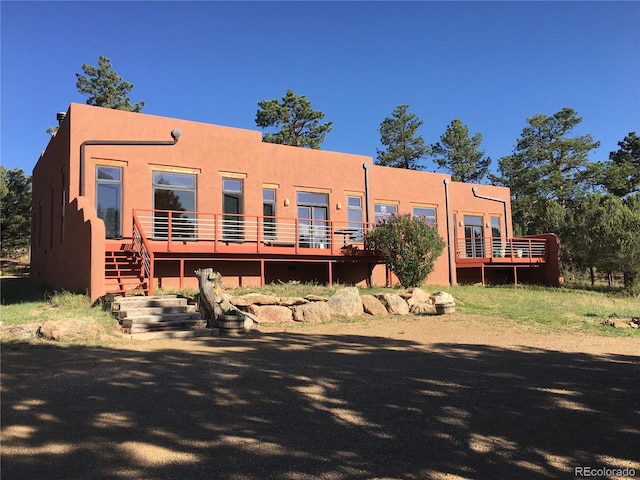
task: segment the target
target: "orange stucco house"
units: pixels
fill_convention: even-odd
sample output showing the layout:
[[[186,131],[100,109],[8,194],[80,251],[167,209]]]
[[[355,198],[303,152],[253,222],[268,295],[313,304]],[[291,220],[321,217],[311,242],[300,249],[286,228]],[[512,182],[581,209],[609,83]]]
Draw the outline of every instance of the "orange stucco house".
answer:
[[[423,215],[434,224],[448,245],[428,279],[429,284],[533,282],[554,285],[560,284],[559,245],[555,235],[512,239],[510,196],[508,188],[452,182],[449,175],[374,166],[371,157],[264,143],[260,132],[77,104],[71,104],[65,115],[59,115],[60,126],[33,170],[33,196],[31,277],[54,288],[88,292],[93,301],[108,293],[152,292],[159,287],[188,287],[198,285],[193,273],[196,268],[213,267],[222,273],[226,286],[260,285],[280,281],[383,285],[394,281],[383,263],[366,245],[365,234],[378,220],[393,214]]]

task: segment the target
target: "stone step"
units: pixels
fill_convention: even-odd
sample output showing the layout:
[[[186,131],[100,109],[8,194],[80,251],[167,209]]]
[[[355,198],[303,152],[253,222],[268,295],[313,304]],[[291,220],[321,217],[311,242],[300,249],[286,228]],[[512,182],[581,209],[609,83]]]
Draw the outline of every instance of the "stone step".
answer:
[[[161,297],[151,297],[139,296],[137,297],[126,297],[122,299],[117,299],[112,302],[111,307],[111,311],[129,310],[132,308],[169,307],[180,306],[184,306],[188,304],[188,300],[186,298],[178,297],[169,298]]]
[[[127,297],[115,295],[110,300],[109,304],[104,304],[119,321],[122,327],[123,337],[135,339],[170,338],[186,338],[196,336],[209,336],[213,334],[211,329],[206,329],[207,321],[201,318],[201,314],[196,309],[196,305],[187,298],[177,295],[168,295]]]
[[[135,340],[171,339],[172,338],[180,339],[184,338],[205,337],[218,336],[219,332],[215,329],[211,328],[196,328],[188,330],[155,331],[149,332],[123,333],[122,337],[126,339]]]
[[[197,313],[196,306],[187,304],[187,305],[153,307],[135,307],[124,310],[115,311],[116,317],[121,320],[127,317],[133,317],[163,315],[179,313]]]
[[[190,312],[186,313],[172,313],[160,315],[146,315],[128,316],[122,319],[122,327],[138,324],[158,324],[176,322],[178,323],[193,320],[201,320],[201,315],[197,312]]]
[[[173,321],[137,324],[123,324],[122,329],[124,333],[134,333],[148,331],[158,331],[179,330],[183,330],[197,328],[206,328],[207,321],[194,319],[192,320]]]

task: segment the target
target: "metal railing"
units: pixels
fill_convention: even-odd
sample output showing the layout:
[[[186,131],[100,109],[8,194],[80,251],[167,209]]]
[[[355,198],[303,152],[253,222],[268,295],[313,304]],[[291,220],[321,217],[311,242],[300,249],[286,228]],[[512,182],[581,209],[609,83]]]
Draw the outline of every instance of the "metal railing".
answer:
[[[139,223],[134,214],[133,223],[133,242],[136,253],[140,256],[144,275],[145,278],[151,279],[152,271],[152,263],[150,250],[147,245],[146,239]]]
[[[366,224],[362,222],[339,222],[324,220],[211,213],[162,210],[134,210],[134,226],[138,222],[142,235],[150,240],[169,242],[222,242],[228,244],[234,243],[241,244],[252,243],[268,246],[326,249],[337,249],[349,246],[364,248]]]
[[[503,238],[494,237],[490,238],[465,238],[456,240],[456,257],[460,259],[489,258],[498,259],[502,258],[511,260],[516,259],[546,259],[547,249],[547,241],[543,239],[525,238]]]

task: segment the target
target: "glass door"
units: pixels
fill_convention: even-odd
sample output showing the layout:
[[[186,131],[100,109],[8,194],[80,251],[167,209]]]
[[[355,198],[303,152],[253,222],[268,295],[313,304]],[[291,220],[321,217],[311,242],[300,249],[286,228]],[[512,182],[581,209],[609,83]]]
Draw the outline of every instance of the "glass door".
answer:
[[[298,241],[300,247],[317,248],[328,248],[329,243],[328,204],[328,199],[326,194],[309,193],[298,192],[297,196],[298,204],[297,210],[298,226]]]
[[[299,244],[301,247],[318,248],[326,248],[328,244],[328,236],[327,209],[323,207],[298,206],[298,220]]]
[[[242,218],[243,208],[242,200],[243,194],[243,183],[241,179],[236,179],[224,178],[223,183],[223,241],[242,242],[244,239],[243,216]]]
[[[483,216],[464,215],[465,246],[466,258],[479,258],[485,256],[484,243]]]

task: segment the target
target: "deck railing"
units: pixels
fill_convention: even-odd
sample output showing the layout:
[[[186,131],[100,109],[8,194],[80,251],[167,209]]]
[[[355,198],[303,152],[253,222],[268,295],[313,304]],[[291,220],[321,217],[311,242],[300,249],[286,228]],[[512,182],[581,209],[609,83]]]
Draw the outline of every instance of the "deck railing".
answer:
[[[152,273],[152,263],[150,250],[148,247],[147,242],[139,222],[134,215],[133,222],[133,242],[135,251],[141,258],[142,267],[145,278],[150,278]]]
[[[229,244],[253,244],[269,247],[287,247],[337,250],[349,246],[365,249],[365,233],[368,225],[363,222],[340,222],[325,220],[212,213],[160,210],[134,210],[134,226],[137,221],[142,234],[149,240],[166,242],[170,244],[177,242],[209,242]]]
[[[465,238],[456,240],[456,257],[459,259],[477,259],[484,258],[499,262],[501,258],[505,261],[511,261],[515,259],[545,259],[547,252],[547,242],[545,239],[533,238],[505,238],[493,237],[491,238]]]

